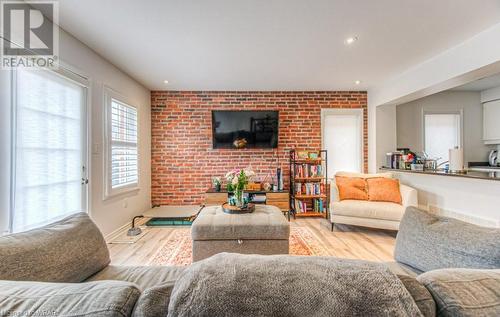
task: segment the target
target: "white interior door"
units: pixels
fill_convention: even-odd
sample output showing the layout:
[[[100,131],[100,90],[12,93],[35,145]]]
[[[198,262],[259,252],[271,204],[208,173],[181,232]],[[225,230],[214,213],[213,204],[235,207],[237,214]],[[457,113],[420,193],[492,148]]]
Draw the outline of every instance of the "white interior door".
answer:
[[[362,129],[363,117],[362,109],[322,109],[322,138],[323,148],[327,150],[328,158],[328,178],[333,178],[336,172],[340,171],[357,172],[362,172],[363,153],[362,142],[363,133]]]

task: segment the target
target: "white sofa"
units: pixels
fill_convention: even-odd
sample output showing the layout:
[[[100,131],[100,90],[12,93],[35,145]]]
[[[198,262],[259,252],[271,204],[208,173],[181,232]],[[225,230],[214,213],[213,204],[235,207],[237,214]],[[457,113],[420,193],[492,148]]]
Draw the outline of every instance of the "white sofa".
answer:
[[[396,203],[386,202],[379,202],[359,200],[339,200],[338,188],[333,181],[331,187],[330,214],[330,219],[333,231],[334,223],[393,230],[398,230],[400,221],[406,208],[410,206],[418,207],[418,199],[416,190],[406,185],[400,185],[400,190],[402,198],[402,205]],[[380,177],[392,178],[392,173],[366,174],[339,172],[335,176],[367,178]]]

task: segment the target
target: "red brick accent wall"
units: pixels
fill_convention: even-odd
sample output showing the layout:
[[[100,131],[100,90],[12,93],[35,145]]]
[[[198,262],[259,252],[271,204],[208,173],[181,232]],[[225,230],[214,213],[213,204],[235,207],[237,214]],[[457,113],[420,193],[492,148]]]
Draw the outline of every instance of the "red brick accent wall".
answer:
[[[193,91],[152,91],[151,97],[152,143],[152,203],[161,205],[176,204],[198,204],[203,201],[204,193],[211,185],[211,177],[222,176],[229,170],[251,166],[261,180],[275,171],[278,165],[277,159],[284,170],[285,187],[288,188],[288,150],[294,148],[298,150],[316,150],[321,148],[321,108],[362,108],[364,113],[364,169],[367,170],[368,133],[367,128],[367,92],[215,92]],[[211,110],[279,110],[279,140],[277,149],[212,149],[212,127]]]

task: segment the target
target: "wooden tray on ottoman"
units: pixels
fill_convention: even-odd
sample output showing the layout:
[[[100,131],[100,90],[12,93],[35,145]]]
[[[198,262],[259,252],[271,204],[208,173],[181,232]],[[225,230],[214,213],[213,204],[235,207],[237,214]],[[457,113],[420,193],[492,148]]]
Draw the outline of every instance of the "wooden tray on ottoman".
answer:
[[[235,206],[233,206],[226,202],[227,203],[222,204],[222,208],[225,213],[232,214],[238,214],[253,213],[255,210],[255,204],[251,203],[247,204],[248,205],[244,208],[242,208]]]

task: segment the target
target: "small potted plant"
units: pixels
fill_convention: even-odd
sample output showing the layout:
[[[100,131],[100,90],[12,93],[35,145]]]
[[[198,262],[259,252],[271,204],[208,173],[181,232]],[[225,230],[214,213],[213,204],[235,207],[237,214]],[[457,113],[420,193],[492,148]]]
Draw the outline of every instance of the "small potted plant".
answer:
[[[214,187],[216,192],[220,192],[221,190],[221,178],[219,177],[213,177],[212,179],[212,183]]]

